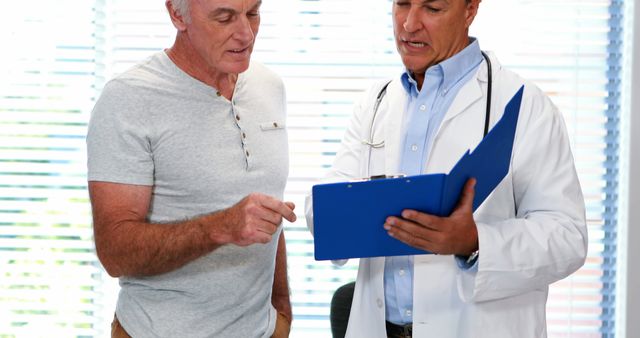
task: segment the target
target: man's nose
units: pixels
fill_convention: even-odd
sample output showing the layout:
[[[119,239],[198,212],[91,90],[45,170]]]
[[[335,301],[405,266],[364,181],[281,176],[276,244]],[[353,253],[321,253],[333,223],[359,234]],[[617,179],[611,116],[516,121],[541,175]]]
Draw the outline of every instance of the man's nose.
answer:
[[[412,6],[407,14],[407,15],[403,24],[403,28],[408,32],[414,32],[420,29],[421,24],[420,15],[420,8],[419,8]]]
[[[252,41],[255,37],[255,33],[249,18],[244,16],[238,20],[237,26],[233,36],[242,41]]]

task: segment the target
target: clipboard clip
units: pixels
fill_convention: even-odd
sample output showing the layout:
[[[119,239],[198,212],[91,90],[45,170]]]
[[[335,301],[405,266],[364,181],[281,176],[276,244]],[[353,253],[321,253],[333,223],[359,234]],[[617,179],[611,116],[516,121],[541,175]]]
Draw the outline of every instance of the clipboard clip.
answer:
[[[381,179],[385,179],[402,178],[407,176],[405,174],[387,175],[381,174],[383,175],[374,175],[367,178],[363,178],[351,180],[351,182],[359,182],[377,180]]]

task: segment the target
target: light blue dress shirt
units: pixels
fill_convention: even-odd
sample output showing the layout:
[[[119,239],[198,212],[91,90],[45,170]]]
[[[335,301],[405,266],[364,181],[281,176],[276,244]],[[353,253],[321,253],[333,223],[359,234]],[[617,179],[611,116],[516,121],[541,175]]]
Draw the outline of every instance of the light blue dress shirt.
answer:
[[[427,69],[421,90],[417,89],[417,83],[407,69],[401,76],[402,85],[409,95],[407,109],[403,123],[404,139],[401,161],[401,173],[407,175],[416,175],[424,173],[433,142],[435,136],[445,115],[462,86],[472,78],[483,59],[479,45],[475,38],[471,38],[471,43],[462,51],[450,58]],[[413,323],[413,256],[396,256],[385,259],[384,280],[386,310],[386,320],[399,325]]]

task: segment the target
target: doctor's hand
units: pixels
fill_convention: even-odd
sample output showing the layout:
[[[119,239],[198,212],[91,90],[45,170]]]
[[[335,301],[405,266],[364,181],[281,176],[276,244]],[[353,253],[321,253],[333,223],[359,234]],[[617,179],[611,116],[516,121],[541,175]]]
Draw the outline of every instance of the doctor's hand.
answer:
[[[473,201],[475,192],[474,188],[476,180],[472,178],[466,183],[461,197],[453,213],[448,217],[440,217],[412,210],[404,210],[401,217],[388,217],[384,225],[389,235],[413,247],[438,254],[454,254],[466,257],[478,249],[478,235],[476,226],[473,216]]]

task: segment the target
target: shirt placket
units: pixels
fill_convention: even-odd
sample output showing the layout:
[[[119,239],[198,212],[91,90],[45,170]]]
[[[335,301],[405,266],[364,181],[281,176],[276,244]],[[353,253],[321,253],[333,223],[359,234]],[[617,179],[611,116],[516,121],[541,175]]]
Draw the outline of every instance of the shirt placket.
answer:
[[[236,126],[238,129],[240,137],[242,152],[245,159],[245,167],[248,172],[252,167],[253,161],[250,146],[248,142],[247,132],[245,128],[243,128],[244,122],[241,111],[236,104],[234,99],[231,102],[231,110]]]

